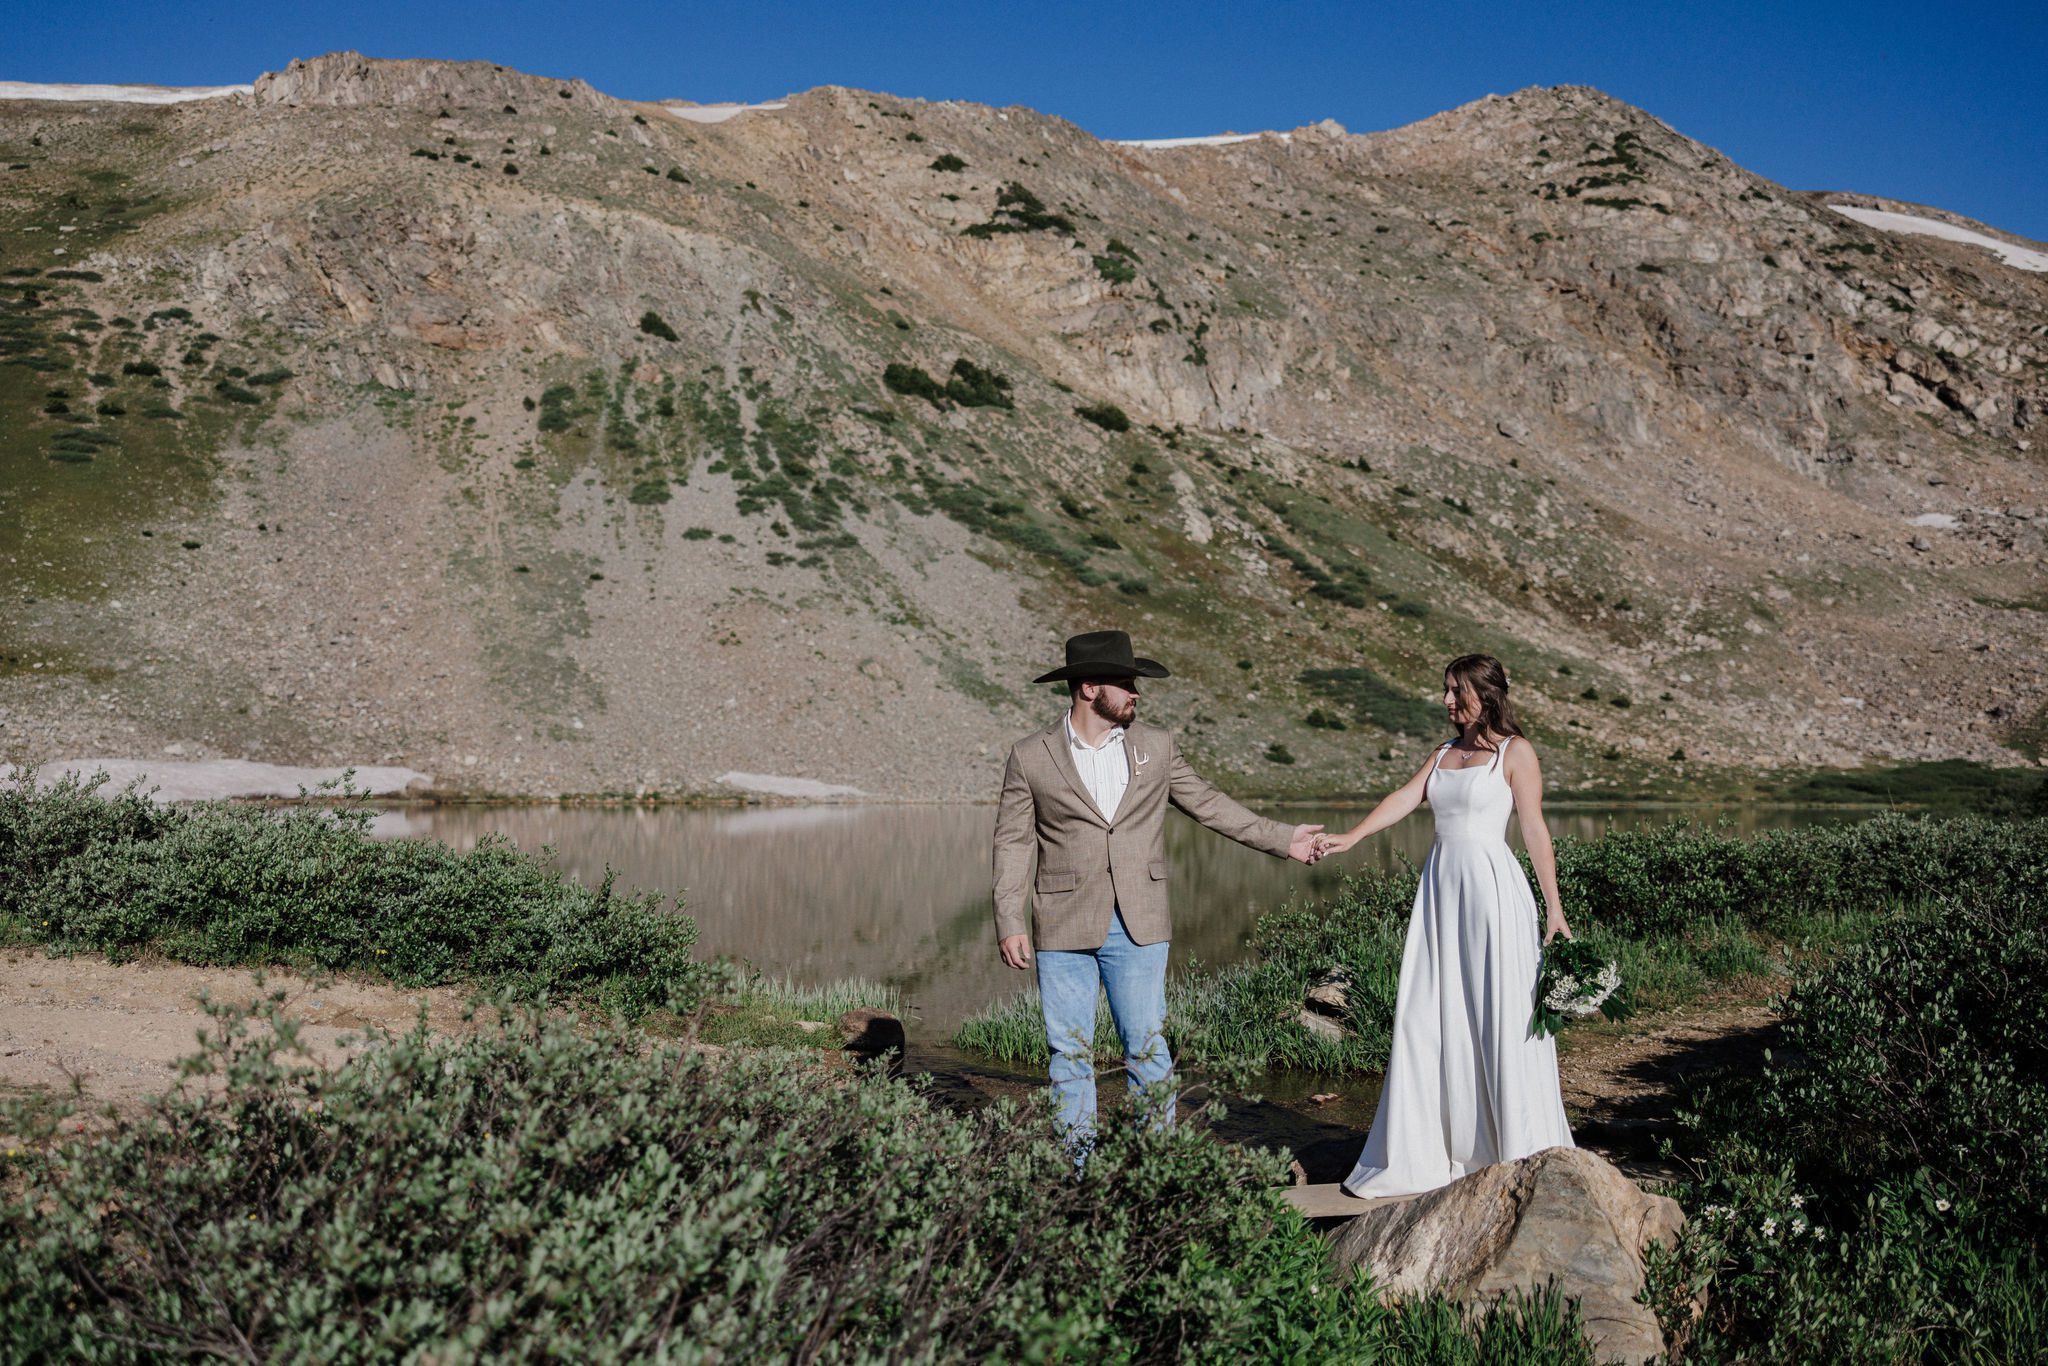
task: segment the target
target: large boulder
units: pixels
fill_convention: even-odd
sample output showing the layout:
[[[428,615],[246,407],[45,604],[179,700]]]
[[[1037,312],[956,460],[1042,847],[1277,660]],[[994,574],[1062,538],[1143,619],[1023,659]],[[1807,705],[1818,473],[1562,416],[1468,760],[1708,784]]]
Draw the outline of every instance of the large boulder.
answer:
[[[1664,1345],[1655,1315],[1636,1299],[1643,1285],[1646,1250],[1653,1241],[1674,1246],[1685,1219],[1676,1201],[1647,1194],[1604,1159],[1582,1148],[1552,1148],[1521,1160],[1487,1167],[1438,1190],[1402,1202],[1379,1205],[1351,1220],[1334,1239],[1333,1254],[1340,1268],[1363,1270],[1387,1298],[1438,1290],[1466,1304],[1485,1304],[1517,1289],[1535,1289],[1550,1281],[1579,1302],[1587,1333],[1600,1361],[1644,1362],[1660,1354]]]

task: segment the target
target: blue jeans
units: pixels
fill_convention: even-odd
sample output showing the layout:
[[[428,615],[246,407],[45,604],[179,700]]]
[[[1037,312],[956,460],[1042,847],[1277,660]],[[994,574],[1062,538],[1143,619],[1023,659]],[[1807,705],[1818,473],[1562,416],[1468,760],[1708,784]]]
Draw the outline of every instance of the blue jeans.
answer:
[[[1147,1107],[1151,1124],[1162,1126],[1173,1123],[1172,1060],[1162,1032],[1165,1013],[1165,979],[1169,948],[1167,940],[1139,947],[1129,939],[1120,913],[1115,913],[1104,944],[1096,950],[1038,951],[1036,958],[1041,1004],[1050,1053],[1049,1077],[1056,1097],[1058,1126],[1068,1142],[1085,1152],[1094,1131],[1096,1096],[1093,1041],[1099,995],[1106,989],[1112,1015],[1124,1046],[1127,1082],[1135,1100]]]

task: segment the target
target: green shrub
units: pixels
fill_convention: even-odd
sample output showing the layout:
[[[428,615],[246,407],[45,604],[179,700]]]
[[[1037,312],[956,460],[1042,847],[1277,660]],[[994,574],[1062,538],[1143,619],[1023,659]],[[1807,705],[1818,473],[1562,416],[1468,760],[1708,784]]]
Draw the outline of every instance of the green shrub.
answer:
[[[946,407],[946,389],[920,367],[892,362],[885,367],[883,379],[885,386],[896,393],[924,399],[936,407]]]
[[[1785,1040],[1754,1079],[1720,1082],[1687,1117],[1687,1154],[1703,1177],[1681,1193],[1692,1217],[1680,1250],[1659,1274],[1672,1302],[1705,1288],[1712,1296],[1699,1354],[1707,1359],[1916,1361],[2041,1359],[2048,1354],[2048,1270],[2039,1253],[2048,1230],[2048,1008],[2037,985],[2048,972],[2048,904],[2040,889],[1993,882],[1970,884],[1881,923],[1869,941],[1809,970],[1783,1002]]]
[[[2048,1234],[2048,994],[2048,885],[2000,887],[1977,884],[1885,922],[1869,943],[1853,947],[1801,981],[1782,1006],[1788,1057],[1771,1065],[1740,1111],[1743,1127],[1766,1126],[1771,1154],[1791,1160],[1803,1179],[1825,1188],[1923,1178],[1957,1201],[1968,1201],[1986,1229],[2038,1241]]]
[[[666,173],[666,179],[675,183],[686,184],[691,183],[689,177],[678,167],[671,167]]]
[[[1102,278],[1114,284],[1130,283],[1136,276],[1136,269],[1130,261],[1115,255],[1097,255],[1092,258],[1092,263]]]
[[[44,278],[55,280],[69,280],[93,283],[103,282],[104,276],[100,273],[92,270],[59,268],[49,270]]]
[[[557,433],[569,430],[578,414],[574,406],[577,395],[574,385],[564,383],[550,386],[541,395],[539,405],[538,429],[543,433]]]
[[[104,800],[71,775],[42,786],[31,773],[20,788],[0,794],[0,937],[43,945],[57,954],[96,950],[121,959],[148,952],[198,964],[281,964],[308,969],[371,971],[411,986],[473,980],[528,994],[576,994],[628,1013],[693,1002],[703,988],[706,968],[690,959],[694,923],[665,911],[659,894],[615,894],[609,873],[599,890],[584,889],[548,863],[491,838],[462,854],[429,840],[372,841],[366,807],[265,809],[209,804],[158,806],[131,789]]]
[[[963,171],[967,168],[967,163],[954,153],[945,153],[934,160],[930,165],[929,169],[940,172],[955,173]]]
[[[981,368],[962,356],[956,359],[946,382],[942,384],[919,367],[893,362],[885,368],[883,379],[886,387],[905,396],[922,398],[937,408],[944,409],[953,403],[963,407],[985,407],[1014,408],[1010,381],[998,372]]]
[[[223,379],[215,384],[215,393],[225,401],[245,405],[257,405],[263,402],[263,396],[228,380]]]
[[[125,362],[122,368],[122,375],[153,377],[161,375],[161,367],[154,363],[146,360]]]
[[[1316,707],[1304,719],[1304,723],[1311,728],[1342,731],[1348,728],[1341,717]]]
[[[963,230],[963,234],[986,239],[997,234],[1043,231],[1057,231],[1073,235],[1073,223],[1065,216],[1049,212],[1041,201],[1020,183],[1012,182],[1000,187],[995,208],[990,220]]]
[[[1283,765],[1291,765],[1295,763],[1296,759],[1286,745],[1280,742],[1271,742],[1268,746],[1264,756],[1268,762]]]
[[[1118,433],[1129,431],[1131,426],[1130,417],[1118,406],[1108,401],[1090,405],[1078,406],[1074,410],[1077,415],[1109,432]]]
[[[277,367],[249,376],[247,383],[253,386],[268,386],[280,384],[295,377],[295,372],[286,367]]]
[[[639,330],[646,334],[671,342],[678,341],[679,337],[658,313],[652,310],[645,311],[639,321]]]
[[[1319,1238],[1280,1200],[1284,1155],[1233,1149],[1192,1124],[1157,1133],[1112,1124],[1078,1176],[1040,1111],[1001,1103],[970,1116],[944,1112],[922,1091],[873,1073],[837,1079],[793,1051],[748,1052],[717,1062],[622,1031],[582,1036],[561,1022],[515,1017],[456,1042],[415,1030],[323,1074],[292,1057],[293,1024],[275,1009],[214,1007],[203,1068],[216,1082],[190,1085],[99,1139],[71,1138],[0,1209],[0,1350],[8,1359],[140,1362],[233,1351],[255,1360],[1120,1361],[1399,1361],[1591,1364],[1574,1311],[1556,1295],[1510,1299],[1472,1321],[1439,1299],[1383,1307],[1368,1284],[1338,1278]]]
[[[628,502],[637,505],[659,505],[671,501],[673,494],[666,479],[649,479],[636,483],[628,494]]]
[[[987,407],[1014,408],[1014,403],[1010,395],[1010,380],[995,371],[982,369],[966,358],[956,358],[944,391],[947,397],[964,407]]]
[[[1923,901],[1960,886],[2048,887],[2048,822],[1966,817],[1942,819],[1888,813],[1861,821],[1801,830],[1771,832],[1752,841],[1683,824],[1642,831],[1614,831],[1595,841],[1559,841],[1559,872],[1569,916],[1583,914],[1629,934],[1677,931],[1698,920],[1728,917],[1773,930],[1811,918],[1874,912]]]

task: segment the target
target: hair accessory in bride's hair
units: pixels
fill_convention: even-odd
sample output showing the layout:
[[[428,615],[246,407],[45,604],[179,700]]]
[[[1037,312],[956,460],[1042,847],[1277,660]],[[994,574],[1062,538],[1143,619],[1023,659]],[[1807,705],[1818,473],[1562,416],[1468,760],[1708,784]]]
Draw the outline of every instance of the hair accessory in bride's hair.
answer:
[[[1508,673],[1504,665],[1502,667],[1502,681],[1501,685],[1504,692],[1510,686]]]

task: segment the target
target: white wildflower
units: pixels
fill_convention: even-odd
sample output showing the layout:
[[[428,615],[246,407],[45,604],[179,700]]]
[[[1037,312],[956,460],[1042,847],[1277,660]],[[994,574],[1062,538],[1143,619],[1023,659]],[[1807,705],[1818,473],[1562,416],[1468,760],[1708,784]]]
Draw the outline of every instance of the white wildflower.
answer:
[[[1761,1227],[1761,1232],[1766,1239],[1775,1239],[1777,1224],[1775,1218],[1766,1218]]]
[[[1544,997],[1544,1004],[1552,1010],[1562,1011],[1573,1007],[1577,999],[1580,989],[1578,981],[1573,977],[1561,974],[1556,980],[1552,988]]]
[[[1938,1212],[1947,1212],[1951,1207],[1950,1202],[1945,1199],[1937,1199],[1935,1202],[1935,1207]]]
[[[1790,1198],[1791,1205],[1796,1209],[1803,1208],[1805,1201],[1805,1196],[1798,1194],[1793,1194]]]

